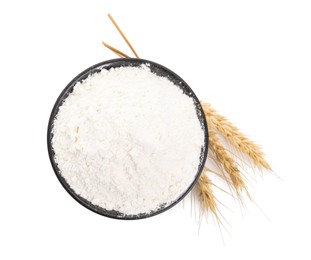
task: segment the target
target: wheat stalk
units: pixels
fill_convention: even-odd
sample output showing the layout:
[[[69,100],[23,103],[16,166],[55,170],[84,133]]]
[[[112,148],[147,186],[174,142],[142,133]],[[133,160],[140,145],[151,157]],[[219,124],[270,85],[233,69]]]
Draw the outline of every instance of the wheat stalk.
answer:
[[[246,137],[245,135],[241,133],[239,129],[232,124],[227,118],[221,115],[208,104],[203,102],[201,102],[202,107],[209,126],[215,129],[231,144],[241,152],[248,156],[252,161],[257,168],[261,170],[266,169],[271,171],[271,168],[264,158],[264,154],[260,149],[258,145],[257,145]]]
[[[125,35],[121,29],[113,18],[111,14],[108,14],[108,16],[111,21],[120,34],[127,44],[132,51],[133,53],[136,57],[136,58],[140,58],[139,57],[137,53]]]
[[[117,55],[122,58],[129,58],[129,56],[119,50],[108,44],[102,41],[102,44],[107,48],[113,52]]]

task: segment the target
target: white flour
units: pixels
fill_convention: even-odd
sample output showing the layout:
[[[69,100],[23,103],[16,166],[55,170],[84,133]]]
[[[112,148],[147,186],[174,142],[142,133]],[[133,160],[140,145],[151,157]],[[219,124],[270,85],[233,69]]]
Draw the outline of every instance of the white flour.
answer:
[[[200,154],[204,139],[204,134],[199,121],[197,117],[193,100],[166,78],[157,76],[146,66],[140,67],[124,67],[102,71],[89,77],[81,83],[76,84],[73,91],[61,106],[54,122],[52,145],[55,152],[55,160],[64,178],[75,192],[92,203],[108,210],[115,210],[128,215],[133,215],[141,213],[149,213],[164,204],[169,204],[176,200],[190,185],[193,181],[198,169]]]

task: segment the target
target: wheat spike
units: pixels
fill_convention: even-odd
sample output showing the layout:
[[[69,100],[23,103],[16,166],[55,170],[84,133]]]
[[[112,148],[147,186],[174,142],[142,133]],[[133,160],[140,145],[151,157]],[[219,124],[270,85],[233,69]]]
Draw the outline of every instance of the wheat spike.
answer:
[[[204,169],[198,181],[197,180],[197,184],[199,191],[199,196],[202,209],[204,212],[208,212],[209,209],[217,218],[217,207],[216,200],[213,193],[212,188],[211,189],[212,183],[210,179],[209,179],[205,173],[206,171],[205,167]]]
[[[211,150],[215,153],[216,158],[221,166],[228,174],[229,175],[232,182],[233,186],[239,195],[239,191],[246,190],[246,186],[241,175],[236,163],[235,162],[229,155],[218,139],[215,132],[211,130],[209,132],[209,146]]]
[[[203,102],[201,104],[208,122],[209,126],[215,129],[231,144],[240,151],[249,157],[257,168],[261,170],[266,169],[271,171],[271,168],[264,158],[264,154],[260,149],[258,145],[257,145],[246,137],[245,135],[241,133],[239,129],[232,124],[227,118],[221,115],[208,104]]]

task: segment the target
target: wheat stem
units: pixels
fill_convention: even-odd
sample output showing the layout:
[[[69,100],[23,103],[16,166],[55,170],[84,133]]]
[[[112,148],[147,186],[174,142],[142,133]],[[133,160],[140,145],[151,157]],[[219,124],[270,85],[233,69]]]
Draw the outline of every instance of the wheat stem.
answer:
[[[129,58],[129,56],[119,50],[108,44],[102,41],[102,44],[107,48],[112,51],[120,57],[123,58]]]
[[[138,54],[136,52],[131,44],[127,38],[118,25],[113,18],[111,14],[108,14],[108,16],[111,21],[120,34],[127,44],[132,51],[133,53],[136,57],[137,58],[139,58]]]

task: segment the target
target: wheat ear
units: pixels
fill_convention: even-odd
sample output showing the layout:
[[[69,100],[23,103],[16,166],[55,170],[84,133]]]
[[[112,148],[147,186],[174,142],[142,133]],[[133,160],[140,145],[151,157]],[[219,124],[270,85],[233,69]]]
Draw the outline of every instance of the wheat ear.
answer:
[[[205,114],[207,120],[210,127],[212,127],[218,131],[227,141],[241,152],[248,156],[252,161],[257,168],[261,170],[266,169],[271,171],[271,168],[264,158],[264,154],[260,149],[258,145],[257,145],[246,137],[245,135],[241,133],[239,129],[232,124],[227,118],[219,114],[215,109],[211,108],[211,105],[203,102],[201,104]]]
[[[212,188],[211,189],[212,184],[211,180],[207,177],[206,172],[206,168],[204,168],[204,169],[200,176],[198,182],[197,180],[197,185],[199,192],[199,196],[202,210],[205,212],[211,211],[216,217],[217,219],[217,205],[216,200],[214,196]]]
[[[211,130],[209,130],[209,147],[214,154],[215,154],[216,158],[219,163],[220,167],[229,175],[233,186],[239,195],[239,191],[246,190],[246,186],[236,163],[230,156],[220,142],[215,132]]]

